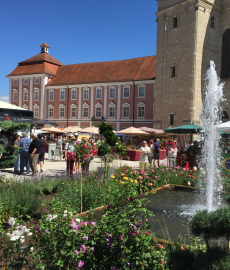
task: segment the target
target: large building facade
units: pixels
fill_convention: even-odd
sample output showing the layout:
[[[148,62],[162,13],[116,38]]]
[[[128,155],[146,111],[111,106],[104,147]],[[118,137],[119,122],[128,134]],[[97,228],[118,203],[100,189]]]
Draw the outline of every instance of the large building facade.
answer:
[[[211,59],[215,62],[217,73],[225,84],[224,89],[225,99],[230,100],[230,0],[158,0],[157,25],[158,23],[157,38],[156,84],[156,95],[154,128],[166,128],[170,126],[177,126],[190,123],[200,124],[200,115],[204,94],[205,76]],[[230,108],[226,101],[223,116],[224,120],[229,120]]]
[[[52,121],[62,127],[78,125],[82,128],[92,126],[104,121],[112,125],[116,131],[131,126],[139,127],[142,126],[152,127],[153,123],[155,106],[155,78],[156,56],[151,56],[118,61],[64,65],[48,54],[49,46],[45,43],[41,45],[41,53],[33,57],[19,63],[15,70],[8,75],[9,83],[9,95],[10,103],[33,111],[35,117]]]

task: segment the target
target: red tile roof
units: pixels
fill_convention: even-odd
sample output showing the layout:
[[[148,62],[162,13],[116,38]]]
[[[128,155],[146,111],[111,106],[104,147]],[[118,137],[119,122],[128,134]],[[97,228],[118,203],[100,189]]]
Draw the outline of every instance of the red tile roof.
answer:
[[[28,63],[39,62],[43,61],[58,65],[64,65],[56,59],[50,55],[46,53],[41,53],[39,54],[34,56],[24,61],[20,62],[19,61],[19,65]]]
[[[46,43],[42,43],[44,44],[40,45],[40,47],[44,47],[42,46],[50,48]]]
[[[116,61],[100,62],[77,64],[69,65],[65,65],[59,66],[57,72],[56,77],[51,80],[48,84],[50,86],[64,85],[69,84],[69,85],[91,83],[119,82],[120,81],[146,80],[154,79],[156,74],[156,56],[146,56],[148,57],[143,57],[125,60]]]
[[[37,63],[24,65],[19,65],[15,68],[13,72],[6,76],[13,76],[24,75],[35,74],[39,74],[44,73],[52,75],[56,75],[57,70],[59,66],[45,62],[41,63]]]

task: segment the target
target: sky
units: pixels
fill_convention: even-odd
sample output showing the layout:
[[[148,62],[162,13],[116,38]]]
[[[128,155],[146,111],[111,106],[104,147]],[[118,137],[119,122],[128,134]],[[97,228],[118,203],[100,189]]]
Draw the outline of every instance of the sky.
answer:
[[[55,58],[64,64],[72,64],[103,61],[118,60],[147,56],[156,54],[156,44],[157,26],[156,22],[157,0],[19,0],[0,0],[1,7],[0,13],[0,100],[8,102],[9,82],[6,76],[15,69],[18,63],[40,53],[40,45],[45,42],[50,46],[49,53]]]

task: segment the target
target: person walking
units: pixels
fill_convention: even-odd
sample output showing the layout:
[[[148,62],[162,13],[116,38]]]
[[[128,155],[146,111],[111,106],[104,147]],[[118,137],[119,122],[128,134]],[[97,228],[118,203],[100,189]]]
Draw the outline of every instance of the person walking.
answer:
[[[139,151],[140,153],[140,160],[139,165],[140,169],[143,169],[144,170],[148,168],[149,166],[148,156],[150,153],[150,148],[148,146],[146,141],[143,141],[142,146]]]
[[[37,172],[37,165],[39,153],[39,145],[40,147],[38,139],[36,138],[36,134],[32,133],[34,134],[31,134],[32,141],[29,148],[30,157],[29,162],[30,166],[32,170],[32,176],[35,176]]]
[[[29,160],[30,156],[29,149],[31,142],[31,141],[28,137],[27,133],[24,132],[23,134],[23,138],[21,138],[19,142],[20,152],[20,174],[24,174],[24,167],[26,162],[26,169],[27,169],[26,173],[29,174],[30,170]]]
[[[20,151],[17,151],[19,152],[15,155],[17,155],[17,159],[15,163],[14,164],[14,172],[15,172],[19,173],[20,171]],[[13,143],[14,147],[19,147],[20,143],[21,142],[19,142],[21,138],[20,135],[17,135],[15,141]]]
[[[168,151],[169,162],[169,166],[174,167],[176,167],[176,163],[177,151],[177,146],[176,142],[173,143],[175,143],[172,148]]]
[[[73,170],[75,159],[75,153],[74,155],[75,147],[75,136],[71,136],[71,142],[67,142],[65,146],[65,159],[67,163],[67,174],[71,174],[69,175],[73,176]]]
[[[38,173],[38,167],[40,163],[40,172],[43,172],[43,168],[44,162],[45,153],[46,141],[43,139],[41,134],[38,134],[38,139],[40,147],[39,148],[39,154],[38,158],[37,171]]]
[[[153,144],[153,140],[151,139],[150,138],[148,145],[150,149],[150,154],[149,152],[148,158],[150,166],[152,165],[152,161],[154,156],[153,146],[154,148]]]
[[[157,137],[156,141],[153,146],[154,147],[153,151],[154,149],[154,166],[156,166],[155,161],[156,160],[157,160],[158,166],[159,168],[160,162],[160,144],[159,146],[160,139],[158,138]]]

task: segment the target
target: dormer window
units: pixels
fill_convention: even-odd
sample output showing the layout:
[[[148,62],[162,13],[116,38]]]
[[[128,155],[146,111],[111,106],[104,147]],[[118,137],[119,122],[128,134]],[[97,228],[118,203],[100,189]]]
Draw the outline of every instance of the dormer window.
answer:
[[[177,17],[174,17],[173,20],[173,28],[177,28],[178,26],[178,21]]]

